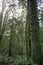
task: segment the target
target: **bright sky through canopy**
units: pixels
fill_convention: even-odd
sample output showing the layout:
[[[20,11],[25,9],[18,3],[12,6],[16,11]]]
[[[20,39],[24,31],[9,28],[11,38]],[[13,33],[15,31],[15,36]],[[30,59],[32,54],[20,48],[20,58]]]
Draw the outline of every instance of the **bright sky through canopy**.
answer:
[[[0,12],[2,8],[2,4],[3,0],[1,0],[0,1]],[[18,1],[19,0],[14,0],[14,3],[17,5]],[[5,1],[11,2],[10,3],[10,5],[13,0],[4,0]]]
[[[43,10],[43,0],[38,0],[38,9],[39,9]],[[3,0],[0,0],[0,12],[2,8],[2,2]],[[14,1],[17,6],[18,1],[19,0],[14,0]],[[4,0],[6,1],[12,1],[10,0]]]
[[[38,8],[42,10],[43,10],[43,0],[38,0]]]

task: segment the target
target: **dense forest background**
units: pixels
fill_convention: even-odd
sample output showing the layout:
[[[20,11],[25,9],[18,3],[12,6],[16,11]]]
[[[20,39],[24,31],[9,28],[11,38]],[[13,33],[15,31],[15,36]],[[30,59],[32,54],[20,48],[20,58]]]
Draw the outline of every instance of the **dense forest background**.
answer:
[[[41,0],[0,0],[0,65],[43,65],[43,5],[41,8],[41,4],[43,4],[43,0],[42,1],[41,3]]]

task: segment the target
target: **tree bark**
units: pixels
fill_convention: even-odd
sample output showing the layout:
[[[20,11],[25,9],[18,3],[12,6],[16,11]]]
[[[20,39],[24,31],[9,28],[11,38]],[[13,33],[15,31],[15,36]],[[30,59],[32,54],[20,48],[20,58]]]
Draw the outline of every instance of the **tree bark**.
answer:
[[[39,39],[39,24],[37,14],[37,4],[36,0],[27,0],[27,16],[28,26],[28,31],[29,29],[28,34],[28,36],[32,38],[27,38],[30,40],[26,43],[29,43],[27,45],[27,49],[29,45],[29,48],[30,52],[26,53],[29,54],[30,53],[31,56],[36,63],[38,63],[38,65],[42,65],[41,60],[41,53],[40,55],[41,51],[41,47]],[[29,27],[30,26],[31,24],[31,27]],[[30,29],[31,28],[31,31]]]

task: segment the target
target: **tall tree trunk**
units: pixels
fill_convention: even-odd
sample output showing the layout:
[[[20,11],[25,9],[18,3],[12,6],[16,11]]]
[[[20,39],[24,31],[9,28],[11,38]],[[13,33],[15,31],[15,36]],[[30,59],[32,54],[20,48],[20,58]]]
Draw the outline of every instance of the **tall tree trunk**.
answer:
[[[31,6],[30,4],[31,10],[31,15],[32,27],[32,44],[31,49],[33,46],[33,50],[31,51],[32,53],[32,58],[40,65],[41,65],[41,53],[40,55],[41,51],[41,47],[39,39],[39,24],[37,14],[37,4],[36,0],[34,1],[35,0],[32,1],[30,0],[30,2]]]
[[[27,0],[27,21],[28,21],[28,26],[27,26],[29,31],[27,32],[28,34],[27,36],[31,37],[31,38],[28,38],[29,40],[27,43],[29,43],[29,44],[27,44],[27,49],[28,49],[28,45],[29,45],[29,50],[31,51],[26,54],[29,54],[30,53],[31,57],[32,57],[34,61],[38,63],[38,65],[42,65],[42,63],[41,63],[41,54],[40,53],[41,53],[41,45],[40,45],[40,41],[39,41],[39,22],[38,22],[38,17],[37,17],[37,3],[36,0]],[[31,23],[31,26],[30,26]],[[31,32],[31,31],[33,31]],[[32,28],[31,27],[32,27]],[[31,28],[31,29],[30,29]]]
[[[27,55],[27,59],[28,61],[30,56],[31,58],[31,40],[32,42],[31,37],[32,39],[31,30],[31,22],[30,17],[31,19],[30,13],[30,9],[31,11],[29,4],[30,6],[30,4],[29,0],[27,0],[27,14],[26,27],[26,33],[25,31],[26,35],[26,49]]]
[[[5,3],[4,5],[4,0],[3,0],[2,5],[2,10],[0,16],[0,48],[1,46],[1,42],[4,31],[4,28],[2,28],[2,24],[3,20],[2,22],[3,17],[4,7]],[[3,24],[4,26],[4,23]]]
[[[12,42],[13,36],[13,28],[14,22],[13,24],[13,19],[8,20],[11,22],[10,29],[11,27],[10,38],[9,42],[10,40],[9,45],[9,56],[12,56],[12,46],[13,40]]]

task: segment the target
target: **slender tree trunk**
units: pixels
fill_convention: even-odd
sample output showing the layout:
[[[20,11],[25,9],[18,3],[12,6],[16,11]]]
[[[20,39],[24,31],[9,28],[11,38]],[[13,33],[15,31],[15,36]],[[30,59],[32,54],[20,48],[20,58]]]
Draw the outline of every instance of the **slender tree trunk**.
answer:
[[[4,0],[3,0],[2,5],[2,10],[0,16],[0,49],[1,47],[1,42],[4,31],[4,27],[2,30],[2,21],[3,17],[4,7],[5,3],[4,5]]]
[[[10,20],[11,24],[11,25],[10,29],[11,27],[10,38],[9,49],[9,56],[12,56],[12,46],[13,40],[12,42],[13,36],[13,26],[14,22],[13,24],[13,19]]]
[[[31,32],[31,26],[30,13],[30,5],[29,7],[30,3],[29,0],[27,0],[27,14],[26,27],[26,49],[27,55],[27,59],[28,61],[30,56],[31,58],[31,37],[32,39]]]

